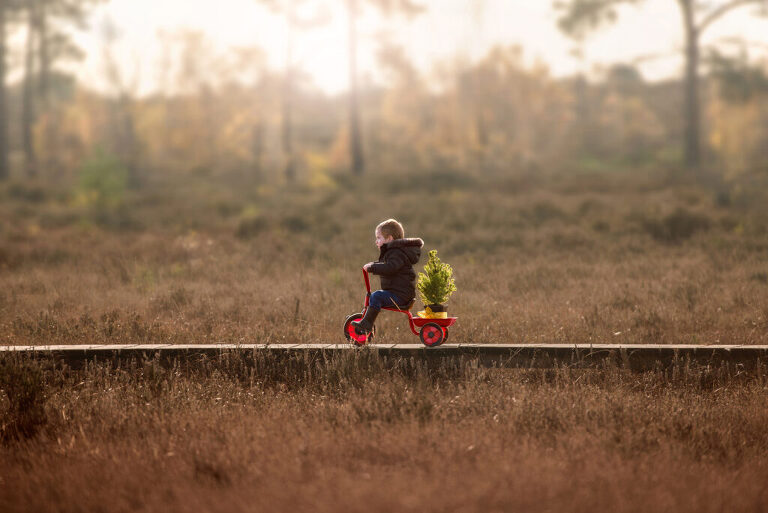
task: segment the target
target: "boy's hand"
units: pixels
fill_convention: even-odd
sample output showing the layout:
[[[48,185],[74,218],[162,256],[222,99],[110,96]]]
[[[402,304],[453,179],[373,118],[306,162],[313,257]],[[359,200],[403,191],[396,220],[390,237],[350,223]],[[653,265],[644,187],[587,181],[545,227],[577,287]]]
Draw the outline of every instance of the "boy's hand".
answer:
[[[364,270],[369,271],[372,266],[374,263],[375,262],[370,262],[366,264],[363,267]]]

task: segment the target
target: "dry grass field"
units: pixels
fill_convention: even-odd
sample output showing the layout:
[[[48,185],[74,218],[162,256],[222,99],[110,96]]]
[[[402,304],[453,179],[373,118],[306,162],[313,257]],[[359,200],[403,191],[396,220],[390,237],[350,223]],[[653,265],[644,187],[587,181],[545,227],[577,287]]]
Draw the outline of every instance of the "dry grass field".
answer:
[[[101,364],[78,370],[6,355],[0,367],[0,512],[64,511],[531,511],[662,511],[679,512],[768,511],[768,370],[683,366],[640,373],[614,368],[534,370],[485,370],[464,366],[431,369],[413,361],[381,359],[365,349],[325,360],[273,360],[261,353],[163,366],[156,361],[125,363],[120,369]],[[201,178],[157,184],[112,203],[84,204],[66,190],[27,183],[5,184],[0,194],[0,344],[288,342],[339,342],[343,318],[360,308],[364,292],[359,266],[376,257],[372,227],[387,216],[402,219],[408,236],[420,236],[453,267],[459,289],[448,305],[459,320],[450,335],[456,343],[573,342],[768,344],[768,208],[761,187],[735,187],[726,195],[654,172],[624,174],[482,179],[450,174],[328,183],[316,188],[249,187]],[[385,313],[378,324],[378,342],[416,342],[401,316]]]
[[[130,193],[113,207],[81,206],[70,192],[28,184],[6,184],[0,192],[0,344],[290,342],[341,342],[341,325],[346,316],[361,309],[364,292],[360,266],[377,257],[372,227],[390,215],[404,221],[407,236],[419,236],[453,266],[459,290],[448,305],[460,319],[451,333],[452,341],[482,343],[538,342],[707,343],[738,344],[768,343],[768,206],[763,187],[740,187],[725,198],[710,189],[670,180],[659,172],[639,172],[565,177],[472,178],[450,173],[332,182],[316,189],[257,187],[200,178],[156,184],[148,191]],[[403,317],[385,313],[378,322],[378,341],[414,342]]]
[[[2,360],[2,385],[10,394],[2,399],[4,440],[0,447],[0,510],[5,512],[156,511],[428,511],[722,512],[768,510],[768,389],[766,367],[747,373],[737,369],[684,367],[634,374],[618,368],[534,370],[479,370],[461,366],[430,369],[406,360],[383,361],[367,350],[323,360],[272,360],[265,356],[225,356],[219,360],[166,368],[153,361],[138,362],[116,369],[100,364],[78,372],[18,358]],[[23,416],[16,406],[25,400],[28,407]]]

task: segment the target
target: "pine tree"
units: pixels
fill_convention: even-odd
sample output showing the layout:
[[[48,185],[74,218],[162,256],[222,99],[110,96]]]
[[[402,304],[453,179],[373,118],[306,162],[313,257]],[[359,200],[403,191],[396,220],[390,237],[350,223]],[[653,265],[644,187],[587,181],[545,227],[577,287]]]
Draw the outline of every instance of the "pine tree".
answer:
[[[421,299],[424,305],[441,304],[447,302],[451,294],[457,290],[453,276],[453,271],[450,265],[441,262],[437,255],[437,251],[433,250],[429,252],[429,259],[424,268],[424,273],[419,273],[417,283],[417,287]]]

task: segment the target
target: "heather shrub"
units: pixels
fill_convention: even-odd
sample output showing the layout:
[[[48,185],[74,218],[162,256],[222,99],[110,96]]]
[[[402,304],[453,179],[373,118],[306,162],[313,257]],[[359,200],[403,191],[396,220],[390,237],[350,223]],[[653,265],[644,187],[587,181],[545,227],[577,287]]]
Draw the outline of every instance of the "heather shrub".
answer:
[[[698,232],[708,230],[712,224],[711,220],[707,217],[700,214],[694,213],[682,208],[679,208],[672,213],[659,219],[645,219],[643,223],[643,228],[655,239],[663,242],[672,243],[678,243],[688,239]]]

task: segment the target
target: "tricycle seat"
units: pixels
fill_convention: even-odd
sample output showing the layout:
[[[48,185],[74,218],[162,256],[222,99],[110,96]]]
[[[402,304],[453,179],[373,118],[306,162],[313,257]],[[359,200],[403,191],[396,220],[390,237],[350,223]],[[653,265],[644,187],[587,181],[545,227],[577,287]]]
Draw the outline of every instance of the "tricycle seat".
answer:
[[[403,305],[396,305],[383,307],[384,310],[397,311],[401,311],[405,312],[410,311],[410,310],[413,306],[415,303],[415,298],[408,303]]]

